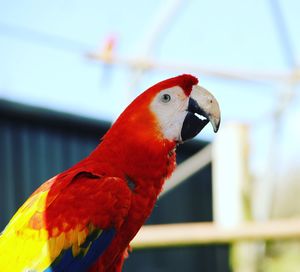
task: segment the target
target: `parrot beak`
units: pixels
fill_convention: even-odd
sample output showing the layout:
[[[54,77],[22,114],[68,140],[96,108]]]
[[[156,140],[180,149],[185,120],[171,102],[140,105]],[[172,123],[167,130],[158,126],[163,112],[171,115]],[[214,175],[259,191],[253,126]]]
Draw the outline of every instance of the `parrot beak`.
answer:
[[[188,112],[184,120],[181,132],[181,138],[183,142],[194,137],[210,122],[212,125],[214,132],[218,131],[220,124],[220,111],[219,106],[217,101],[212,94],[205,89],[197,85],[196,84],[193,88],[189,98],[187,112]]]

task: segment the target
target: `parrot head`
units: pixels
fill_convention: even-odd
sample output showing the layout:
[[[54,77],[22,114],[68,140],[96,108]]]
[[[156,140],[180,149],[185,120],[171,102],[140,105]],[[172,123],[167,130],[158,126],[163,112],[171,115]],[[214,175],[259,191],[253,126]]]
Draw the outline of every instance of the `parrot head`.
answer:
[[[197,85],[198,79],[190,75],[183,75],[167,80],[156,85],[156,89],[161,89],[154,97],[151,103],[151,110],[156,117],[157,120],[164,137],[172,141],[183,142],[194,137],[210,122],[212,125],[214,132],[218,131],[220,123],[220,112],[218,103],[212,94],[202,87]]]
[[[120,116],[114,126],[119,127],[134,128],[134,132],[131,130],[131,135],[139,134],[141,138],[146,139],[147,135],[161,139],[167,140],[172,142],[181,143],[194,137],[210,122],[212,125],[214,132],[218,131],[220,123],[220,112],[218,103],[212,94],[202,87],[198,85],[198,79],[192,75],[185,74],[162,81],[149,88],[135,99]]]

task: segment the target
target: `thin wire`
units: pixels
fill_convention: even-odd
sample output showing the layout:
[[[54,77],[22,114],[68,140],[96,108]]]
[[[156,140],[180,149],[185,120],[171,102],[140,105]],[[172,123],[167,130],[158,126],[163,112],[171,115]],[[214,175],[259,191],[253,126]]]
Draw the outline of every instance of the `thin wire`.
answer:
[[[43,33],[39,31],[31,29],[21,26],[14,26],[0,21],[0,35],[2,35],[30,42],[57,49],[70,52],[83,54],[92,48],[93,46],[88,44],[54,35]]]

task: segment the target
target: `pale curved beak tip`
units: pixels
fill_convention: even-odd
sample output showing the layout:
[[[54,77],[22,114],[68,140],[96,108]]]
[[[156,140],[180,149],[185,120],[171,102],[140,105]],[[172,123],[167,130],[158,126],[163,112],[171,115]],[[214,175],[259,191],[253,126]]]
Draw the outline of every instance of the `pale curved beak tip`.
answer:
[[[212,124],[213,130],[216,134],[217,133],[219,129],[220,125],[220,118],[216,119],[211,118],[210,120],[209,118],[210,123]]]

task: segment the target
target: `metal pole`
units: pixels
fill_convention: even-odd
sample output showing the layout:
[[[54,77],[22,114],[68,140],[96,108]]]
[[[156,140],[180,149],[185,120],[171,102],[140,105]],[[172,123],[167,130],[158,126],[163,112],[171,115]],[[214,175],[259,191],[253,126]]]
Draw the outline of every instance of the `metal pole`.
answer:
[[[157,48],[158,44],[163,37],[163,33],[166,33],[168,28],[170,28],[171,24],[178,14],[182,9],[183,4],[187,2],[183,0],[169,0],[160,5],[163,6],[151,22],[153,22],[149,28],[149,29],[144,32],[146,35],[140,46],[140,52],[138,55],[143,58],[144,56],[148,56],[152,55],[154,50]],[[136,66],[132,71],[131,83],[128,90],[135,90],[140,80],[144,74],[148,67],[146,66]]]
[[[182,73],[182,71],[188,71],[191,73],[206,75],[206,76],[228,80],[235,80],[253,82],[253,83],[262,82],[279,83],[292,81],[296,82],[300,82],[300,73],[296,71],[291,70],[279,71],[263,71],[257,70],[255,71],[251,70],[221,69],[217,67],[206,67],[198,65],[192,65],[184,63],[161,62],[153,60],[148,57],[125,58],[116,56],[111,59],[109,63],[126,67],[131,69],[152,70],[158,70],[171,72]],[[90,53],[86,56],[96,61],[107,62],[100,54],[96,53]]]

